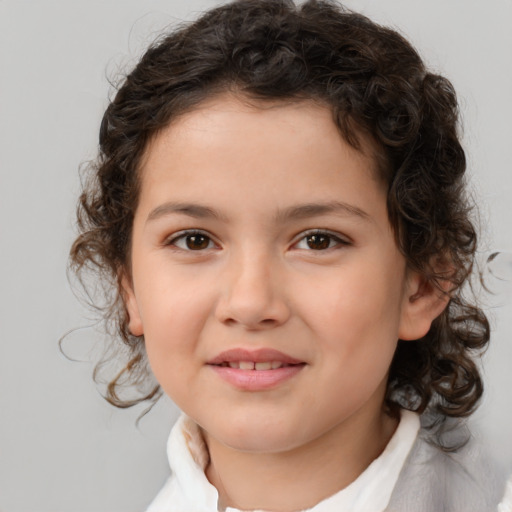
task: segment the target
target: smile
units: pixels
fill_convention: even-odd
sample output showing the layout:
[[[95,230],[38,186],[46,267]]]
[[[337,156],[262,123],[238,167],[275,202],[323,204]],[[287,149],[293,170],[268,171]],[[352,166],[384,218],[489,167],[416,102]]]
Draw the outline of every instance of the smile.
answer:
[[[260,349],[256,350],[238,349],[233,349],[223,352],[206,363],[223,381],[242,391],[263,391],[275,388],[300,373],[306,363],[274,349]]]
[[[228,362],[224,362],[217,366],[228,367],[236,369],[245,370],[254,370],[258,371],[273,370],[292,365],[278,361],[257,362],[247,361],[232,361]]]

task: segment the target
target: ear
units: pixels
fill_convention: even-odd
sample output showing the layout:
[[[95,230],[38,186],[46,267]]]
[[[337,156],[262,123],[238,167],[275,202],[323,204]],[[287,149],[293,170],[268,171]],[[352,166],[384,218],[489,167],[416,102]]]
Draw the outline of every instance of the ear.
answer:
[[[130,278],[124,272],[120,280],[122,295],[125,307],[128,314],[129,320],[128,327],[133,336],[140,336],[144,334],[142,322],[137,302],[133,288],[133,284]]]
[[[450,299],[449,291],[452,285],[449,280],[441,281],[441,290],[418,273],[410,271],[407,280],[405,292],[402,307],[402,312],[399,330],[399,338],[403,340],[416,340],[421,338],[427,334],[434,319],[438,317],[445,309]]]

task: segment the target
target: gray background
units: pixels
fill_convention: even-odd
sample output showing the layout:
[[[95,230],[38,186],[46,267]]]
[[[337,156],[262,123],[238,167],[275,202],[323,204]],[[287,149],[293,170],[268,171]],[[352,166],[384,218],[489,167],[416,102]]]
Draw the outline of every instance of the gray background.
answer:
[[[58,351],[57,340],[68,330],[89,325],[88,314],[80,305],[70,290],[65,271],[68,250],[73,238],[74,207],[79,189],[78,163],[94,157],[100,116],[107,104],[108,79],[134,63],[141,51],[164,27],[182,19],[193,19],[198,11],[219,3],[212,0],[127,0],[51,1],[0,0],[0,469],[0,510],[4,512],[30,511],[45,512],[127,512],[143,510],[167,477],[165,442],[177,412],[168,399],[161,402],[136,428],[135,419],[143,409],[118,411],[103,401],[91,379],[92,363],[67,361]],[[451,78],[460,96],[472,182],[481,204],[481,222],[485,233],[481,256],[483,260],[493,251],[505,251],[494,270],[504,277],[512,278],[512,175],[511,171],[512,67],[511,0],[428,0],[350,0],[346,4],[402,31],[420,50],[430,66]],[[510,281],[493,280],[495,295],[486,299],[494,329],[492,345],[484,360],[487,388],[485,402],[473,420],[474,428],[508,472],[512,471],[512,286]],[[85,361],[94,359],[102,335],[90,327],[71,334],[64,345],[70,354]]]

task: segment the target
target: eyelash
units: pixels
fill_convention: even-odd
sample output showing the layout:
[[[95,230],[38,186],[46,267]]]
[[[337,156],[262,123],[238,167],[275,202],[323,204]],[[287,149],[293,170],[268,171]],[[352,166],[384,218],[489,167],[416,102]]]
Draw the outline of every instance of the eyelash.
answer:
[[[170,246],[178,250],[189,252],[201,252],[205,250],[211,249],[210,244],[215,244],[215,243],[211,236],[204,232],[199,230],[187,230],[176,234],[164,242],[164,246]],[[307,232],[301,233],[301,237],[293,245],[293,247],[297,248],[298,244],[309,237],[324,237],[328,239],[328,246],[319,249],[303,248],[300,250],[306,250],[320,252],[340,246],[346,246],[351,245],[351,242],[333,233],[326,230],[315,229]],[[202,247],[195,249],[188,247],[181,247],[177,244],[182,239],[186,245],[188,237],[193,237],[195,236],[199,236],[204,238],[207,243],[207,247]],[[333,241],[335,245],[331,245]]]
[[[164,242],[164,246],[171,246],[178,250],[194,252],[200,252],[203,250],[209,249],[212,247],[207,247],[211,244],[215,244],[211,236],[204,232],[199,230],[187,230],[176,234],[171,237]],[[178,241],[182,240],[186,243],[187,237],[193,237],[196,236],[200,236],[205,238],[208,242],[208,246],[204,248],[195,250],[188,247],[179,247],[177,244]]]
[[[326,230],[316,229],[301,234],[301,236],[298,241],[294,245],[296,248],[298,244],[309,237],[316,236],[329,238],[328,247],[320,249],[313,249],[310,247],[307,249],[303,249],[306,250],[320,252],[340,246],[347,246],[352,244],[348,240],[339,236],[339,235]],[[335,243],[335,245],[331,245],[331,241]]]

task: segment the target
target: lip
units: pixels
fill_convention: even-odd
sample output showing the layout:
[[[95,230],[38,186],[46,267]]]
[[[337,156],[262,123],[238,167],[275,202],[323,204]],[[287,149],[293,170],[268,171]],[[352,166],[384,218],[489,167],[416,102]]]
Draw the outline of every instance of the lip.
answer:
[[[207,364],[214,365],[219,365],[223,363],[246,361],[250,361],[255,362],[278,361],[284,364],[300,364],[304,362],[274,349],[266,348],[253,350],[240,348],[236,348],[222,352],[214,358],[208,361]]]
[[[306,365],[306,363],[274,349],[265,348],[265,349],[250,350],[239,348],[225,351],[206,363],[218,376],[231,385],[240,390],[247,391],[263,391],[273,389],[298,374]],[[248,361],[256,363],[262,362],[276,361],[288,366],[283,366],[279,368],[267,370],[244,370],[237,368],[232,368],[224,364],[226,363],[235,362]]]

